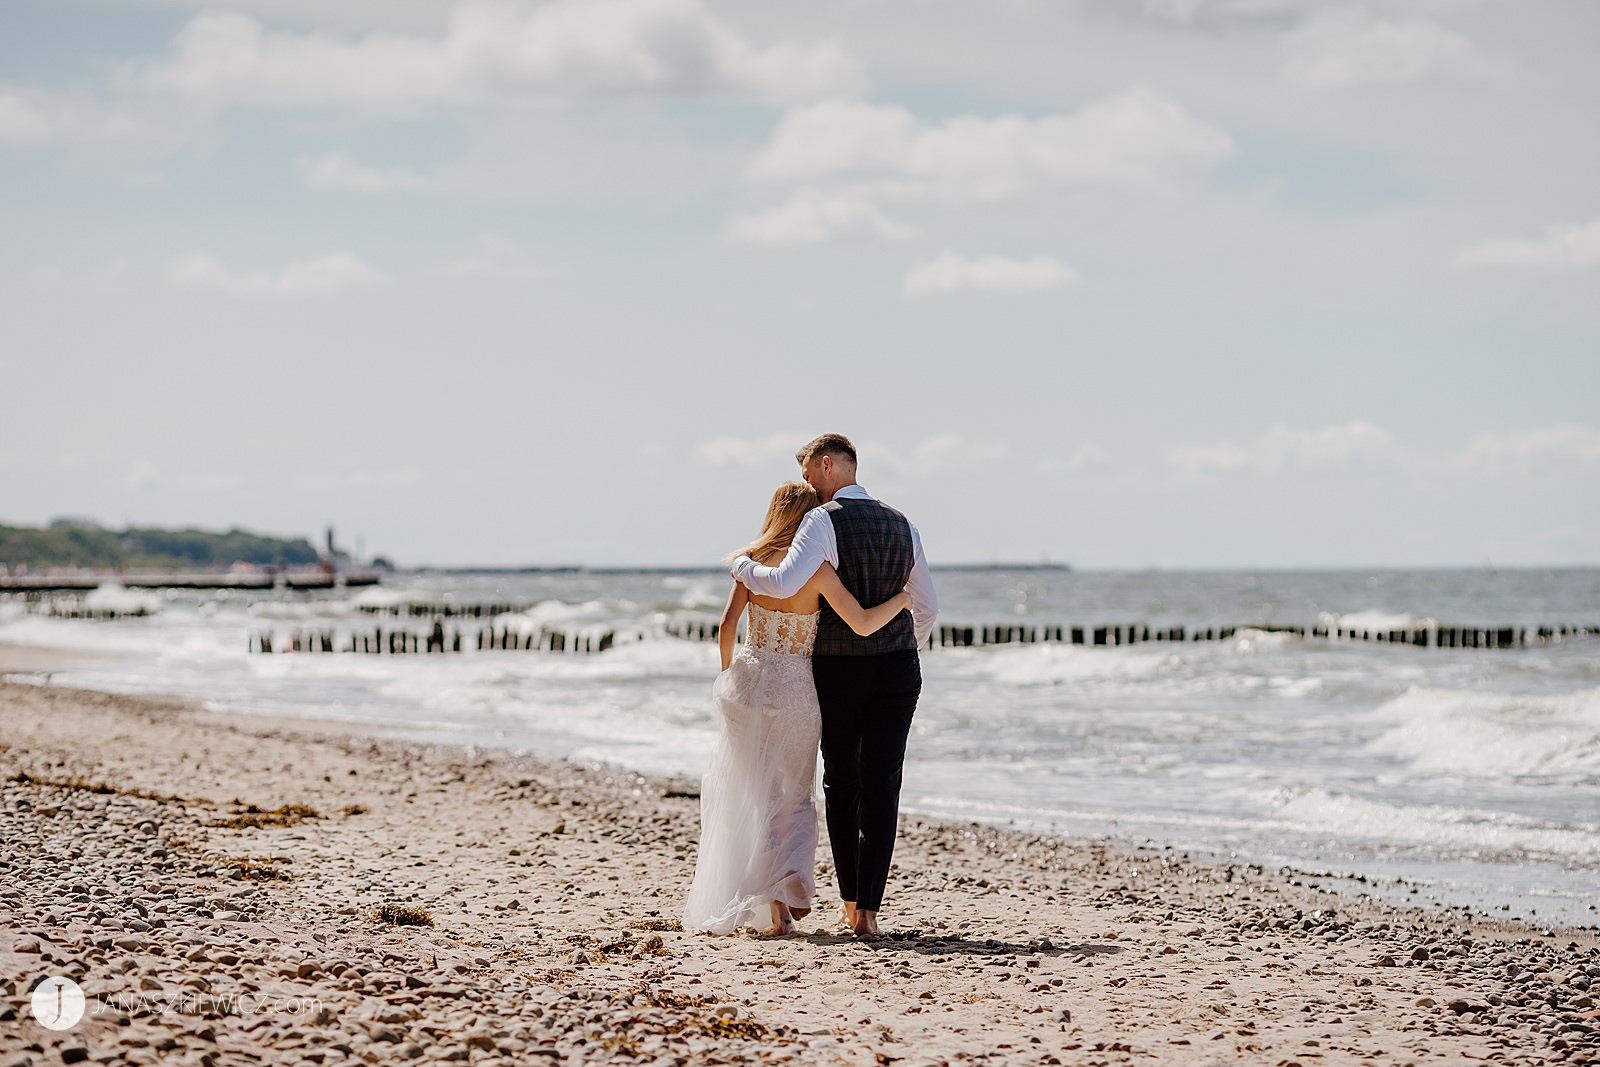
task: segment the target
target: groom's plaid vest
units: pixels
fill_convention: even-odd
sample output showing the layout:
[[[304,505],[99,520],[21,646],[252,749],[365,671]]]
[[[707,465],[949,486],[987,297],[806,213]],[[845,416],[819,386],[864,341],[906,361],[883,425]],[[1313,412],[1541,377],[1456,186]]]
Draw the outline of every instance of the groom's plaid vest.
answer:
[[[882,603],[904,589],[914,564],[914,550],[910,525],[902,513],[876,500],[847,497],[825,504],[834,528],[839,559],[837,575],[865,609]],[[876,633],[866,637],[858,636],[824,600],[821,606],[814,655],[870,656],[905,650],[918,650],[911,612],[904,611]]]

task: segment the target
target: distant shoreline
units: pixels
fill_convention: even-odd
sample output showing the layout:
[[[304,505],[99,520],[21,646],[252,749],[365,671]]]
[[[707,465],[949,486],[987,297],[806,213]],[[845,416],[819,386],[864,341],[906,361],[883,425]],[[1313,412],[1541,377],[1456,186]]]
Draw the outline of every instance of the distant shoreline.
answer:
[[[1451,573],[1470,574],[1517,572],[1587,573],[1600,570],[1600,563],[1579,563],[1493,566],[1469,565],[1411,566],[1389,565],[1367,567],[1348,565],[1172,567],[1086,567],[1065,563],[978,562],[929,563],[934,573],[1040,572],[1103,575],[1128,574],[1252,574],[1275,575],[1315,574],[1363,574],[1378,575],[1420,573],[1447,574]],[[503,576],[549,574],[596,574],[615,575],[640,574],[727,575],[727,568],[719,564],[681,565],[610,565],[550,564],[510,566],[433,566],[397,567],[392,573],[396,578],[415,575],[466,576]]]
[[[481,566],[404,568],[397,570],[397,574],[434,574],[450,576],[552,574],[727,574],[727,568],[721,565],[630,565],[596,566],[571,564],[504,567]],[[934,565],[933,570],[963,572],[1013,571],[1017,570],[1066,572],[1072,569],[1068,564],[1044,563],[959,563]]]

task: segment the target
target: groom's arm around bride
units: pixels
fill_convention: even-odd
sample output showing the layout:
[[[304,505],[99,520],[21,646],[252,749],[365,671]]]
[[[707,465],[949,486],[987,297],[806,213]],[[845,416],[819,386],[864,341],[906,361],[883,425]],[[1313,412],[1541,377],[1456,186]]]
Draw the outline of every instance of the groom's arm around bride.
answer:
[[[784,559],[774,566],[762,566],[747,556],[739,556],[731,566],[731,575],[754,593],[780,599],[794,596],[825,562],[840,570],[838,536],[828,504],[837,499],[877,502],[855,481],[856,465],[853,447],[848,453],[819,451],[819,445],[839,440],[850,446],[842,435],[826,435],[809,444],[797,455],[806,481],[816,488],[825,504],[805,516]],[[938,602],[918,530],[907,521],[912,547],[912,568],[903,588],[910,598],[913,629],[918,648],[926,647],[938,615]],[[862,599],[863,592],[846,581],[846,585],[866,609],[900,591],[896,588],[875,600]]]

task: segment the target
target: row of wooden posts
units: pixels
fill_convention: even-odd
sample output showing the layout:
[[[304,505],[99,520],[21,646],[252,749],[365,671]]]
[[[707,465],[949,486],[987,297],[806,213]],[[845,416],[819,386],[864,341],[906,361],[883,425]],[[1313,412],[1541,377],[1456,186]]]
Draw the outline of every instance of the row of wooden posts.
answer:
[[[394,604],[361,604],[358,609],[364,614],[430,618],[439,617],[466,617],[479,618],[524,612],[534,605],[526,603],[458,603],[451,601],[425,602],[419,601],[408,601]]]
[[[94,608],[85,606],[80,602],[59,602],[51,600],[45,610],[30,612],[56,618],[101,621],[117,621],[125,619],[143,618],[154,614],[147,607],[141,606],[129,609]]]
[[[356,653],[397,655],[401,654],[463,652],[463,633],[453,628],[447,633],[441,621],[436,620],[431,630],[423,633],[402,629],[353,631],[341,636],[333,629],[293,631],[286,635],[277,635],[268,631],[250,634],[249,651],[262,653],[285,652]],[[507,627],[496,630],[491,627],[479,629],[476,635],[476,650],[515,650],[586,653],[602,652],[614,647],[616,632],[591,633],[567,632],[542,628],[535,632],[522,633]]]
[[[1027,627],[1008,625],[977,627],[940,626],[930,638],[930,647],[967,647],[978,645],[1051,642],[1098,646],[1116,646],[1158,642],[1200,642],[1230,639],[1243,629],[1290,634],[1303,638],[1400,644],[1438,648],[1514,648],[1535,646],[1600,633],[1600,626],[1482,627],[1439,624],[1401,629],[1260,624],[1189,629],[1185,627],[1155,628],[1140,623],[1091,627]]]
[[[966,647],[1021,643],[1066,643],[1094,646],[1119,646],[1143,643],[1225,641],[1246,628],[1322,639],[1402,644],[1438,648],[1517,648],[1544,644],[1570,637],[1600,632],[1600,626],[1491,627],[1439,624],[1398,629],[1261,624],[1247,626],[1173,627],[1161,628],[1140,624],[1110,624],[1099,626],[940,626],[930,638],[929,647]],[[363,612],[428,617],[488,617],[527,610],[530,605],[513,603],[491,604],[416,601],[393,605],[363,605]],[[691,640],[716,641],[718,636],[718,624],[704,621],[670,622],[665,629],[668,635]]]
[[[1600,633],[1600,626],[1510,627],[1434,626],[1391,630],[1364,628],[1259,624],[1247,627],[1153,628],[1139,623],[1091,627],[994,625],[981,627],[942,625],[930,636],[929,647],[965,647],[1039,643],[1054,643],[1112,647],[1151,643],[1186,643],[1228,640],[1245,628],[1322,640],[1403,644],[1419,647],[1495,649],[1529,647]],[[464,635],[457,628],[447,632],[442,620],[436,618],[430,631],[423,633],[400,629],[347,632],[342,638],[332,629],[295,631],[285,636],[262,632],[250,636],[250,651],[269,653],[276,651],[387,654],[462,652]],[[567,632],[544,627],[530,632],[493,626],[477,630],[475,644],[477,651],[506,650],[594,653],[614,648],[616,632]],[[716,641],[720,631],[717,623],[684,620],[665,626],[667,636],[692,641]]]

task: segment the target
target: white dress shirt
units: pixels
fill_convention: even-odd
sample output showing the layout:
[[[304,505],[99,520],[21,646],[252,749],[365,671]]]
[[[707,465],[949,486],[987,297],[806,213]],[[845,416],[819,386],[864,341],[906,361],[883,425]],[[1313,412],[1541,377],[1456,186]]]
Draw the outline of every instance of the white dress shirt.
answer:
[[[794,596],[826,562],[838,569],[839,559],[835,530],[828,509],[820,507],[809,512],[802,521],[785,558],[775,567],[762,565],[742,554],[731,566],[732,576],[756,593],[778,599]],[[914,564],[905,588],[911,599],[911,609],[919,649],[926,646],[937,617],[938,603],[919,533],[915,526],[910,525],[914,554]],[[838,489],[833,498],[874,499],[861,486],[852,484]]]

